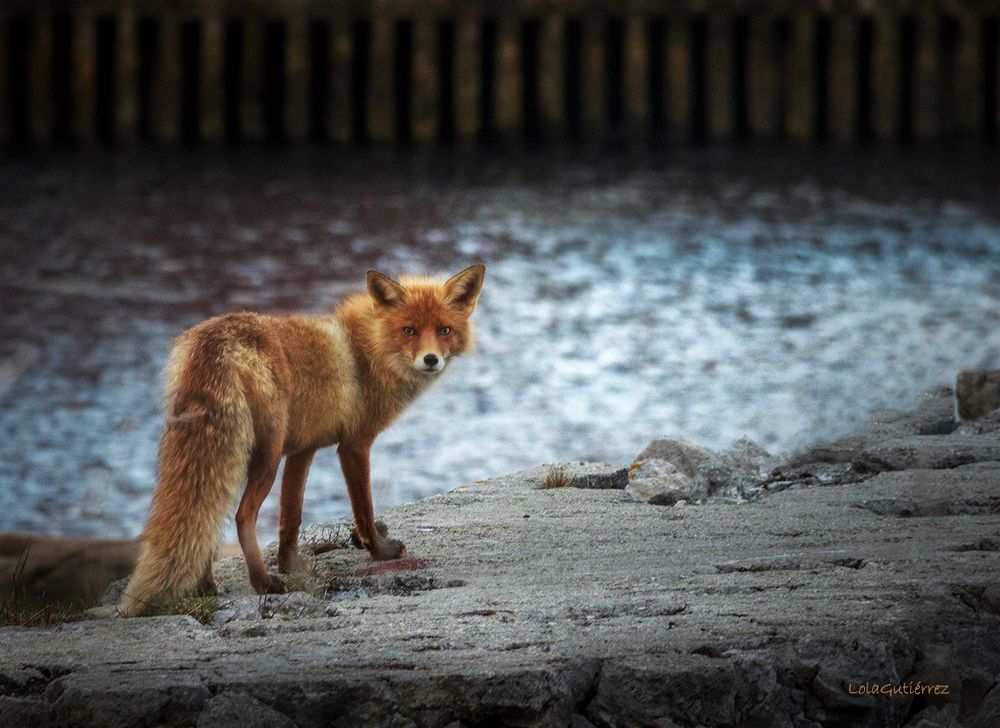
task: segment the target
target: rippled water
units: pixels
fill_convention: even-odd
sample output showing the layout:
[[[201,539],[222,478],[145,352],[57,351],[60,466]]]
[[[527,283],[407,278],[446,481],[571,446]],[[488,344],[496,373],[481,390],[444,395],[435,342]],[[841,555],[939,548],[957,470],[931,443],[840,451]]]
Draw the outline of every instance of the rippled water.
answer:
[[[754,149],[684,152],[652,159],[518,157],[511,159],[369,155],[345,159],[328,152],[141,155],[3,162],[0,166],[0,528],[127,537],[139,533],[152,490],[161,417],[161,368],[174,336],[203,318],[229,310],[321,311],[361,284],[365,269],[451,273],[481,259],[489,268],[478,314],[479,354],[456,362],[448,376],[375,443],[373,464],[377,506],[387,506],[536,463],[583,458],[627,463],[655,435],[682,435],[713,448],[746,434],[773,450],[787,450],[858,427],[874,408],[906,407],[920,389],[951,380],[960,367],[1000,367],[1000,186],[996,151],[979,148],[924,151]],[[318,454],[306,493],[306,521],[343,515],[349,508],[333,449]],[[261,515],[264,540],[277,519],[275,493]]]

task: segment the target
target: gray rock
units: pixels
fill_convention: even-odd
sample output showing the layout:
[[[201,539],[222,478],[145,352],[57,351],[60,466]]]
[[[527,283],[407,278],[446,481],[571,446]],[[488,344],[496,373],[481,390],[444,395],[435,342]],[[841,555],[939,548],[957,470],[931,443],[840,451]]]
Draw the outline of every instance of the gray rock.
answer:
[[[711,459],[712,452],[685,440],[677,438],[660,438],[650,443],[635,459],[638,462],[649,460],[662,460],[672,463],[678,471],[690,477],[694,476],[702,465]]]
[[[625,490],[636,501],[658,505],[673,505],[682,500],[695,501],[706,497],[707,493],[703,484],[674,469],[673,465],[666,461],[648,460],[643,462],[642,467],[634,470],[633,475],[637,476],[631,480]]]
[[[758,444],[747,438],[741,438],[728,448],[715,454],[698,468],[696,478],[709,496],[717,495],[732,496],[745,496],[756,492],[779,465],[779,460]]]
[[[276,594],[241,596],[228,599],[222,599],[213,623],[219,625],[235,621],[258,621],[279,617],[285,619],[325,616],[329,603],[306,592],[291,592],[284,594]]]
[[[1000,491],[999,471],[929,470],[882,473],[858,484],[789,490],[741,504],[722,502],[678,512],[626,500],[615,490],[538,489],[548,468],[538,468],[391,510],[385,518],[409,547],[411,559],[375,563],[362,550],[336,549],[317,555],[316,568],[335,594],[339,584],[370,578],[415,577],[428,587],[401,592],[390,589],[336,602],[333,612],[303,611],[205,626],[183,616],[86,621],[49,629],[0,628],[0,722],[13,728],[61,726],[204,725],[220,712],[249,725],[259,718],[310,726],[392,726],[495,725],[532,726],[604,725],[900,726],[908,720],[909,702],[849,695],[849,681],[903,681],[929,657],[968,685],[968,715],[982,722],[1000,664],[1000,633],[993,576],[984,566],[997,521],[983,515]],[[233,593],[243,576],[217,568],[220,587]],[[871,510],[864,503],[914,505]],[[743,446],[741,453],[764,457],[755,447]],[[309,605],[328,599],[302,596]]]
[[[917,407],[915,421],[917,432],[912,434],[930,435],[939,434],[948,434],[954,430],[957,424],[956,416],[955,392],[950,386],[939,386],[922,392],[916,399]]]
[[[974,420],[964,421],[958,424],[954,434],[970,435],[983,434],[995,434],[1000,433],[1000,410],[995,410]]]
[[[939,387],[922,392],[917,398],[917,409],[913,411],[883,410],[872,415],[866,424],[865,431],[872,436],[889,438],[916,435],[948,434],[956,429],[954,392],[948,387]]]
[[[622,468],[614,472],[605,474],[594,474],[575,477],[570,484],[571,487],[588,489],[623,489],[628,484],[628,469]]]
[[[197,728],[296,728],[295,723],[286,716],[246,693],[226,692],[214,696],[205,705],[198,718]]]
[[[876,472],[915,469],[946,469],[968,464],[1000,460],[1000,438],[987,435],[929,435],[889,439],[873,443],[868,443],[853,454],[852,462],[856,468]]]
[[[960,470],[977,470],[981,471],[996,470],[1000,470],[1000,460],[986,460],[988,461],[973,462],[957,466],[955,469]]]
[[[680,472],[676,466],[668,460],[655,458],[649,458],[635,463],[630,469],[630,479],[648,479],[666,476],[680,475],[686,477],[690,477],[688,474]]]
[[[870,417],[865,426],[865,431],[875,436],[888,437],[898,437],[902,436],[920,434],[916,421],[916,413],[897,410],[882,410],[875,413]]]
[[[1000,370],[964,370],[957,374],[956,395],[959,416],[964,420],[974,420],[1000,408]]]
[[[813,445],[796,455],[787,466],[796,467],[809,463],[851,464],[859,452],[875,446],[887,438],[883,435],[871,432],[851,433],[836,439],[830,442]]]

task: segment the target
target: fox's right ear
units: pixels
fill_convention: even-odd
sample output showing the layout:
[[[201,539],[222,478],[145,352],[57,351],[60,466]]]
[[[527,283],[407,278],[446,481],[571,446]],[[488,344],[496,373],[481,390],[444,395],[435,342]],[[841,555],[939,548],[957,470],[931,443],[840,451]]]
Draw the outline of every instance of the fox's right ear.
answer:
[[[402,303],[405,296],[405,291],[401,284],[387,276],[374,270],[369,270],[366,275],[367,287],[369,294],[378,305],[392,308]]]

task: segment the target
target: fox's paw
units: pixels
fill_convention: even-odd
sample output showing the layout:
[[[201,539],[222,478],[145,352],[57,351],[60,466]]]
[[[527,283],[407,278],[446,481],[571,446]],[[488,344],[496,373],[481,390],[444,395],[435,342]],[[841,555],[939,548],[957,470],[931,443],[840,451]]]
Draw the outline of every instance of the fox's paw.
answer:
[[[402,542],[392,539],[384,539],[370,551],[373,558],[377,560],[388,560],[404,558],[407,553],[406,547]]]
[[[362,549],[364,546],[358,534],[357,527],[354,527],[351,532],[351,538],[350,536],[351,543],[355,548]],[[388,533],[388,528],[384,521],[380,520],[375,520],[375,527],[379,535],[383,537],[386,537]]]
[[[282,594],[287,593],[288,589],[284,579],[282,576],[275,574],[269,574],[270,582],[267,589],[267,593],[276,594]]]
[[[282,594],[288,591],[283,577],[276,574],[266,573],[258,578],[250,577],[251,585],[255,592],[259,594]]]

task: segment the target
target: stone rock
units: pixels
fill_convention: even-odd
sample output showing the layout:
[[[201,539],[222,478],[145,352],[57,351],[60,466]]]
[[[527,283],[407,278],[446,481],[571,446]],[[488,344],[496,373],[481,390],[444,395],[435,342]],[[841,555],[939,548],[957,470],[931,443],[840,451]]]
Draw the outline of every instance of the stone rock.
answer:
[[[566,472],[570,478],[568,487],[591,489],[622,489],[626,487],[629,481],[629,472],[627,468],[616,468],[602,465],[595,468],[584,469],[581,473],[577,468],[577,472],[570,471]]]
[[[326,601],[304,592],[291,592],[286,594],[276,594],[241,596],[224,600],[216,614],[213,624],[222,624],[234,621],[257,621],[277,617],[293,619],[326,616],[329,605]]]
[[[405,591],[372,589],[319,614],[313,609],[329,602],[307,595],[274,595],[263,600],[277,614],[207,625],[180,616],[74,622],[50,629],[0,628],[0,722],[4,728],[129,725],[192,726],[224,721],[312,726],[522,726],[745,725],[802,728],[824,725],[903,726],[928,705],[848,693],[849,682],[904,682],[911,674],[956,681],[961,687],[963,724],[991,726],[999,700],[1000,648],[995,580],[984,568],[995,548],[996,519],[988,517],[1000,491],[1000,470],[920,470],[877,474],[862,483],[790,490],[743,503],[723,502],[679,513],[634,502],[613,490],[544,490],[537,487],[550,468],[541,467],[393,509],[384,515],[409,546],[412,558],[388,564],[428,585]],[[332,592],[385,565],[354,549],[334,549],[315,556]],[[759,468],[766,459],[762,449],[745,442],[732,459]],[[215,569],[220,587],[232,595],[246,577],[241,570]],[[975,439],[950,435],[909,437],[921,441]],[[942,677],[917,672],[917,665],[940,665]],[[614,473],[611,467],[573,470],[567,472]]]
[[[630,478],[635,479],[649,479],[663,476],[682,475],[690,478],[689,474],[681,473],[675,465],[668,460],[656,458],[651,458],[640,461],[630,468]]]
[[[965,435],[990,434],[1000,433],[1000,409],[993,411],[974,420],[969,420],[960,422],[955,430],[955,434]]]
[[[295,728],[295,723],[285,715],[275,710],[248,694],[232,692],[217,694],[206,703],[198,718],[197,727],[203,728]]]
[[[974,462],[955,467],[956,470],[973,470],[977,471],[1000,470],[1000,460],[993,461],[987,460],[988,461]]]
[[[974,420],[1000,408],[1000,370],[967,370],[958,372],[956,390],[956,396],[959,417],[965,420]]]
[[[873,472],[918,469],[948,469],[972,463],[1000,460],[1000,439],[987,435],[929,435],[896,438],[868,444],[854,453],[852,462],[856,468]]]
[[[837,464],[851,464],[858,453],[879,443],[886,438],[882,435],[870,432],[849,433],[830,442],[812,445],[794,457],[788,465],[792,467],[798,467],[805,464],[819,462]]]
[[[760,445],[747,438],[740,438],[728,448],[713,455],[699,467],[695,478],[704,488],[707,495],[742,496],[755,493],[779,465],[779,461]]]
[[[921,393],[916,399],[917,409],[913,411],[883,410],[872,415],[866,424],[865,431],[873,436],[886,438],[919,435],[950,434],[957,425],[955,418],[955,400],[953,390],[949,387],[936,387]]]
[[[667,461],[673,464],[678,471],[690,477],[694,476],[702,465],[712,458],[712,452],[683,439],[675,438],[660,438],[652,442],[634,459],[638,462],[654,459]]]
[[[666,461],[649,460],[643,462],[643,467],[633,471],[635,478],[630,481],[625,490],[636,501],[659,505],[673,505],[682,500],[691,501],[703,499],[707,494],[703,484],[674,469],[673,465]],[[647,469],[647,464],[659,464],[652,467],[653,474],[640,474]]]
[[[957,424],[956,420],[955,393],[950,386],[940,386],[926,390],[916,397],[917,408],[914,419],[917,429],[916,434],[926,435],[941,434],[948,434],[954,430]]]
[[[865,431],[875,436],[896,437],[909,435],[920,434],[914,422],[914,413],[891,409],[877,411],[870,417],[865,426]]]

